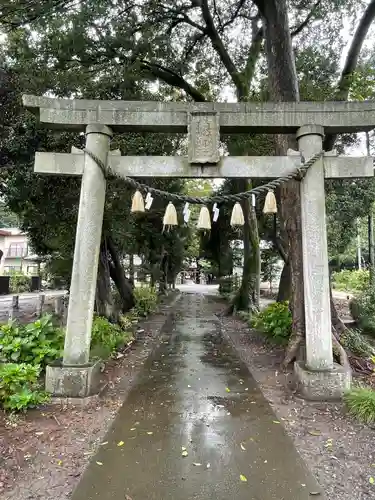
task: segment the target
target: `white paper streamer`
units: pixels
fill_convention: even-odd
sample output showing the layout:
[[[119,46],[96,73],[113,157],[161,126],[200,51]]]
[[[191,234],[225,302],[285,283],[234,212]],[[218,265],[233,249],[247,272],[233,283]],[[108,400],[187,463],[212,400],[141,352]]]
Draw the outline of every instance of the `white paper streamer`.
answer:
[[[150,192],[148,192],[145,199],[145,209],[148,210],[150,209],[154,198],[152,196]]]

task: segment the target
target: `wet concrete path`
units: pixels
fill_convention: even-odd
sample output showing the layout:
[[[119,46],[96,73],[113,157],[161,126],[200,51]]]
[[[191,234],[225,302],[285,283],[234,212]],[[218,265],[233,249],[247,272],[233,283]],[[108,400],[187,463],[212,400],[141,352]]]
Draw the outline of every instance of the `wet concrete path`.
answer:
[[[97,454],[86,471],[73,495],[72,500],[185,500],[189,499],[210,500],[302,500],[323,497],[317,484],[310,474],[246,368],[239,360],[233,349],[221,340],[216,318],[211,314],[208,299],[200,295],[184,295],[179,302],[175,323],[172,329],[164,335],[161,345],[148,360],[138,381],[125,402]]]

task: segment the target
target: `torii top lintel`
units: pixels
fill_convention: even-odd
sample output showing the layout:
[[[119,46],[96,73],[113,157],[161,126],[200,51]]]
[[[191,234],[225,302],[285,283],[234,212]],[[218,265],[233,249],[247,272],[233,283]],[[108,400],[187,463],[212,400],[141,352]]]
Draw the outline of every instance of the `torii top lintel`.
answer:
[[[190,113],[216,114],[221,133],[241,133],[249,131],[267,133],[293,133],[300,127],[307,124],[324,126],[326,133],[346,133],[370,130],[375,127],[375,102],[368,101],[360,102],[309,102],[221,103],[193,103],[146,101],[118,101],[67,99],[63,99],[23,95],[23,105],[38,114],[42,123],[48,128],[84,131],[88,124],[97,123],[108,125],[115,131],[153,131],[182,133],[187,131]]]

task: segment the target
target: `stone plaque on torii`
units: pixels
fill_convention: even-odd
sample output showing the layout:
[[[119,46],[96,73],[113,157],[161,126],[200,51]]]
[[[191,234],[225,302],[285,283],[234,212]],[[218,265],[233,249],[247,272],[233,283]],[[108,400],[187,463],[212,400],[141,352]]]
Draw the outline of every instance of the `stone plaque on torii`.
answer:
[[[347,133],[369,130],[375,127],[375,105],[370,102],[352,103],[340,102],[310,103],[180,103],[74,100],[27,96],[22,98],[25,106],[38,114],[42,123],[48,128],[86,132],[86,148],[108,166],[115,175],[130,177],[230,178],[251,178],[274,179],[294,171],[321,150],[325,133]],[[296,363],[295,370],[303,393],[310,398],[329,398],[340,396],[350,385],[351,373],[333,362],[324,184],[324,178],[373,177],[373,160],[369,157],[335,157],[332,152],[327,152],[309,168],[301,183],[301,204],[304,292],[306,324],[306,364]],[[79,150],[73,149],[72,153],[36,153],[34,170],[41,174],[82,176],[81,190],[63,362],[61,366],[47,367],[46,388],[57,395],[72,396],[86,396],[92,392],[93,379],[98,367],[89,363],[91,332],[105,196],[106,181],[100,168],[93,159]],[[113,131],[133,131],[188,132],[188,156],[121,156],[118,151],[110,153],[110,141]],[[296,133],[299,150],[282,157],[252,156],[219,156],[219,133],[245,133],[254,131],[266,133]]]

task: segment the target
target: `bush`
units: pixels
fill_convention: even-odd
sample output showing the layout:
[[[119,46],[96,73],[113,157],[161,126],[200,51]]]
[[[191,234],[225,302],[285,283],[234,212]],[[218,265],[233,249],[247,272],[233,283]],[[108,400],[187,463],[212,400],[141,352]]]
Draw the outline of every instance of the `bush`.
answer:
[[[270,336],[274,340],[279,343],[286,343],[290,336],[292,328],[292,316],[290,311],[288,302],[276,302],[271,304],[263,310],[252,317],[251,322],[251,326]]]
[[[135,303],[134,310],[138,316],[145,317],[149,314],[155,311],[157,307],[157,302],[158,298],[157,293],[155,288],[147,286],[143,286],[139,287],[134,287],[134,295]]]
[[[234,296],[240,285],[240,281],[239,277],[235,276],[228,276],[220,278],[219,283],[219,294],[222,296],[228,298],[226,297]]]
[[[361,291],[365,290],[368,286],[369,282],[369,270],[343,270],[339,272],[334,272],[332,275],[332,283],[334,288],[338,290],[347,291]]]
[[[29,277],[25,275],[21,272],[12,272],[10,275],[10,293],[21,293],[30,291],[30,287],[31,281]]]
[[[355,329],[347,329],[340,337],[340,341],[343,346],[351,351],[355,355],[362,357],[367,358],[374,356],[375,352],[374,348],[366,339],[359,330]]]
[[[91,343],[91,357],[93,358],[98,357],[105,360],[107,358],[120,347],[129,342],[133,338],[131,333],[124,331],[119,325],[110,323],[106,318],[97,316],[93,321]]]
[[[360,329],[366,333],[374,335],[375,333],[375,287],[369,287],[350,302],[350,307],[351,313],[353,317],[357,322]]]
[[[0,364],[0,401],[5,409],[14,410],[18,411],[33,407],[48,401],[49,397],[45,392],[39,390],[39,383],[40,367],[34,365],[23,363],[18,364],[12,363]]]
[[[375,423],[375,391],[370,388],[360,387],[350,391],[344,395],[344,401],[350,413],[354,416],[359,420],[367,424],[371,424]]]
[[[0,362],[5,363],[28,363],[34,365],[39,365],[43,368],[54,360],[60,357],[63,347],[64,334],[60,328],[56,328],[53,324],[51,315],[46,314],[41,318],[32,323],[25,325],[19,325],[14,321],[10,321],[0,327]]]

